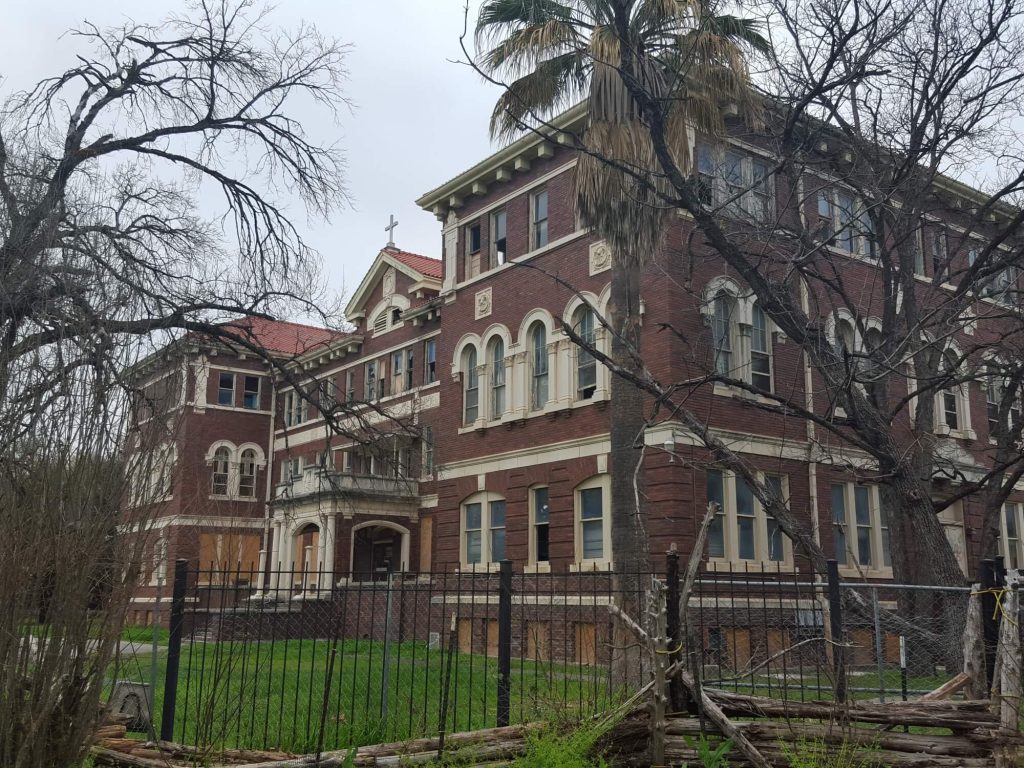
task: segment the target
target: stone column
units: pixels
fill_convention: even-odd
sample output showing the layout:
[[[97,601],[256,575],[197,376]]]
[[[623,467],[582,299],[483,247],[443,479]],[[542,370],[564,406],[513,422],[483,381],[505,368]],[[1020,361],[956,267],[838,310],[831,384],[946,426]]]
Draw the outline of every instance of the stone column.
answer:
[[[336,534],[336,529],[337,521],[336,514],[331,513],[327,517],[326,531],[324,537],[326,540],[326,554],[324,568],[328,582],[327,586],[332,587],[337,581],[334,572],[335,568],[336,550],[337,543]]]
[[[273,520],[272,548],[270,553],[271,561],[270,591],[274,593],[275,599],[280,588],[280,576],[283,565],[282,538],[282,524],[280,520]]]

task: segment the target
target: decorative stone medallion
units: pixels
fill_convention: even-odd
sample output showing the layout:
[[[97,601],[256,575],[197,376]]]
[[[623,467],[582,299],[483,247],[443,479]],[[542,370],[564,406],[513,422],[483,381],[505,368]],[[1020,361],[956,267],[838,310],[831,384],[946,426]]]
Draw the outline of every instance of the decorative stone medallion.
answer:
[[[590,245],[589,252],[589,275],[595,275],[610,269],[612,265],[612,256],[610,248],[606,242],[602,240]]]
[[[490,316],[492,312],[492,289],[489,287],[480,291],[475,294],[475,319],[478,320]]]

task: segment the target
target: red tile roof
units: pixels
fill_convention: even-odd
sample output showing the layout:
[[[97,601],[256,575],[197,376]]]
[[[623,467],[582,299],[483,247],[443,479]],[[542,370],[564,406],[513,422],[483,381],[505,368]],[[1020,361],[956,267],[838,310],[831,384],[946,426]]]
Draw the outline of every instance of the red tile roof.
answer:
[[[293,356],[302,354],[312,349],[348,335],[341,331],[292,322],[252,317],[223,323],[222,327],[233,330],[241,336],[255,342],[274,355]]]
[[[383,249],[395,259],[423,275],[432,278],[440,280],[443,276],[441,260],[404,251],[391,247]]]

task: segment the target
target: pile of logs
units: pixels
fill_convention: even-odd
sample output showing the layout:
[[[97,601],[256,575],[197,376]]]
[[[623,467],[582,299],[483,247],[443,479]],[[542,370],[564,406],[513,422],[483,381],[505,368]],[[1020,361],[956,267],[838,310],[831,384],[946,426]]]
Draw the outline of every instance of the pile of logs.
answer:
[[[730,726],[754,747],[770,765],[788,766],[784,745],[799,742],[853,750],[865,766],[938,767],[988,768],[995,765],[993,755],[997,748],[1021,747],[1021,739],[999,732],[999,709],[986,700],[923,700],[885,703],[869,702],[838,705],[828,702],[789,702],[705,688],[706,695],[729,719]],[[346,750],[326,752],[319,757],[236,750],[213,755],[169,742],[148,743],[124,738],[123,726],[105,726],[94,750],[95,764],[131,768],[167,768],[199,764],[243,768],[338,768],[349,765],[359,768],[388,768],[433,762],[438,756],[438,737],[360,747],[350,756]],[[542,726],[536,724],[448,734],[443,745],[445,759],[466,766],[503,766],[525,753],[528,733]],[[610,764],[625,767],[650,765],[648,717],[638,712],[617,723],[602,742]],[[715,740],[724,736],[711,722],[680,714],[669,714],[666,720],[666,764],[699,764],[694,746],[701,733]],[[755,765],[735,749],[729,756],[730,767]],[[919,726],[946,733],[904,733],[902,726]]]

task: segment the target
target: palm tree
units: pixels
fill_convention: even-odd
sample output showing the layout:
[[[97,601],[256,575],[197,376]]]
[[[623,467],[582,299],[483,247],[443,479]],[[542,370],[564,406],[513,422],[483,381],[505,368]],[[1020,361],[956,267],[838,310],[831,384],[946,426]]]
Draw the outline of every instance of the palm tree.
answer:
[[[732,103],[750,124],[759,120],[759,101],[750,81],[747,54],[769,50],[756,21],[716,13],[709,0],[487,0],[480,9],[476,30],[480,69],[509,84],[493,108],[491,136],[506,140],[585,99],[589,118],[576,171],[577,204],[582,220],[607,242],[614,256],[608,324],[612,333],[611,360],[631,373],[640,371],[640,282],[645,262],[658,252],[673,207],[667,205],[669,185],[660,174],[642,104],[631,97],[624,78],[632,78],[656,104],[679,169],[687,173],[692,167],[692,130],[713,138],[724,136],[722,105]],[[611,460],[612,546],[616,572],[623,576],[643,570],[650,563],[641,488],[635,487],[634,472],[645,427],[643,395],[624,378],[612,377]]]

